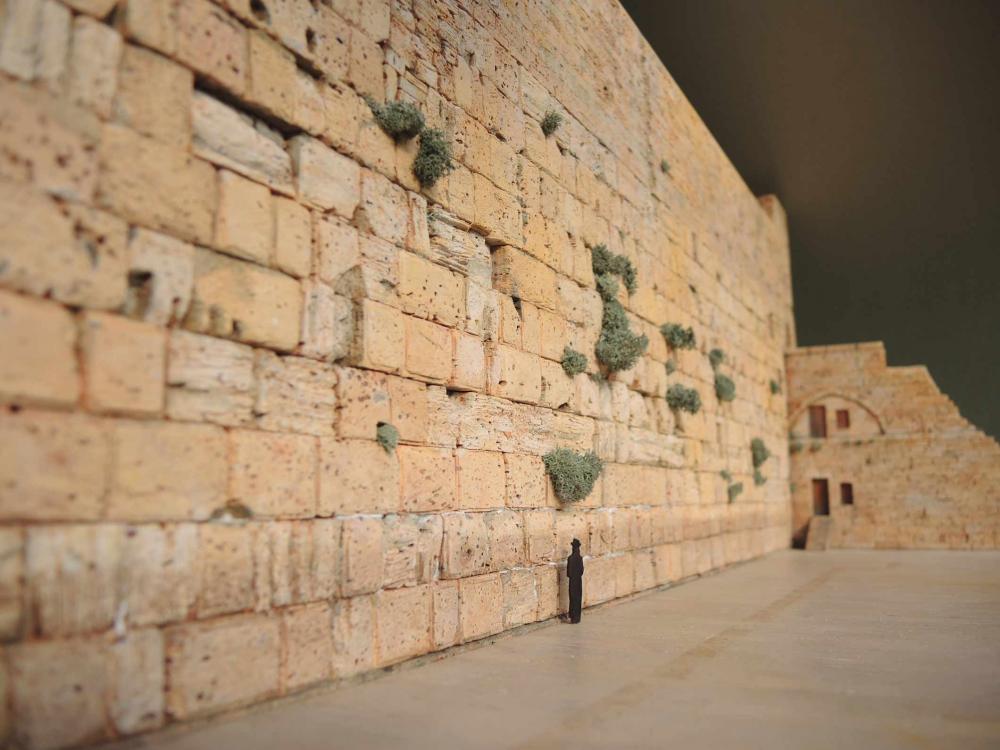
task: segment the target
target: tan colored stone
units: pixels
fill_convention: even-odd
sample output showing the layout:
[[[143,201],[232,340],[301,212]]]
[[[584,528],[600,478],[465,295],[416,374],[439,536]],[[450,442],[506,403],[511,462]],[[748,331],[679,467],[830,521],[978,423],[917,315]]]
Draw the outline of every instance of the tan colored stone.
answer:
[[[350,597],[373,592],[380,588],[382,577],[383,551],[383,526],[380,519],[374,518],[355,517],[341,520],[343,532],[343,557],[341,591],[341,596]]]
[[[118,122],[142,134],[178,147],[187,148],[191,140],[191,108],[193,85],[193,75],[190,71],[155,53],[134,45],[125,45],[112,112],[113,118]]]
[[[86,313],[81,322],[81,346],[85,385],[84,398],[88,408],[97,411],[141,415],[157,414],[163,410],[166,338],[164,331],[146,324],[103,313]]]
[[[177,46],[176,55],[178,59],[218,85],[238,96],[246,92],[249,66],[247,32],[239,23],[227,15],[222,9],[206,0],[179,0],[175,8]]]
[[[546,506],[546,489],[547,481],[544,464],[540,457],[513,453],[504,454],[507,485],[507,504],[511,507],[534,508]]]
[[[167,55],[173,55],[177,46],[177,28],[173,22],[174,4],[171,0],[125,0],[120,18],[123,31],[127,37]]]
[[[359,513],[377,513],[392,512],[399,509],[399,464],[394,453],[387,451],[372,439],[366,440],[335,440],[323,438],[320,443],[320,484],[318,513],[323,516]]]
[[[487,572],[490,568],[490,537],[484,513],[445,513],[443,517],[442,578],[461,578]]]
[[[295,690],[330,678],[333,664],[333,643],[330,606],[326,601],[285,610],[282,614],[282,652],[280,685],[283,691]]]
[[[214,245],[224,252],[266,265],[271,261],[274,236],[274,213],[270,191],[265,187],[226,170],[219,170],[218,207],[216,216]]]
[[[500,632],[503,628],[503,590],[500,574],[495,573],[486,575],[460,579],[459,584],[462,640],[467,642]]]
[[[273,199],[274,213],[274,260],[279,270],[298,277],[305,277],[310,273],[312,261],[312,221],[307,209],[289,199],[277,197]]]
[[[433,590],[433,606],[434,622],[433,641],[435,649],[442,649],[457,644],[460,638],[459,603],[459,583],[455,581],[440,581],[435,584]]]
[[[391,416],[390,394],[387,376],[381,373],[351,368],[337,368],[337,394],[338,398],[337,431],[341,438],[360,438],[374,440],[379,423],[390,422]]]
[[[534,572],[530,567],[505,572],[501,574],[503,589],[503,620],[504,628],[512,628],[535,621],[538,613],[539,601]]]
[[[361,174],[361,191],[355,221],[359,228],[401,247],[407,239],[409,222],[409,207],[406,192],[376,172],[365,170]]]
[[[197,561],[198,557],[198,525],[191,523],[179,524],[142,524],[126,528],[123,557],[123,584],[128,607],[127,612],[129,624],[133,626],[157,625],[186,619],[193,609],[198,593]]]
[[[229,433],[230,459],[229,500],[238,502],[251,510],[255,517],[292,517],[307,518],[315,515],[317,504],[317,439],[309,436],[277,434],[246,430],[234,430]]]
[[[472,451],[460,449],[456,451],[457,466],[458,507],[464,510],[488,509],[505,506],[505,490],[506,478],[503,454],[489,451]]]
[[[109,118],[118,81],[118,70],[123,48],[121,36],[112,28],[86,16],[77,16],[73,22],[69,69],[68,89],[71,100],[94,111],[103,118]]]
[[[451,359],[451,336],[448,329],[431,322],[411,317],[405,317],[406,341],[406,368],[409,374],[436,382],[445,382],[450,378],[452,364]]]
[[[398,430],[401,441],[420,443],[426,442],[428,434],[428,405],[427,386],[420,382],[390,375],[387,380],[390,397],[390,422]]]
[[[264,429],[324,436],[333,434],[337,402],[335,386],[337,381],[336,373],[330,365],[299,357],[280,357],[268,351],[256,350],[255,355],[255,372],[258,390],[253,408],[259,425]]]
[[[526,560],[525,555],[525,533],[523,519],[519,512],[505,510],[486,513],[485,520],[489,535],[490,557],[490,568],[495,571],[506,570],[524,564]]]
[[[464,288],[461,277],[412,253],[402,253],[399,258],[399,295],[402,310],[406,313],[429,319],[450,327],[454,327],[464,320]]]
[[[358,366],[390,372],[394,372],[403,369],[406,352],[404,323],[405,317],[398,309],[369,300],[362,300],[358,306],[358,317],[350,361]]]
[[[390,664],[430,651],[432,646],[431,636],[433,626],[431,585],[412,587],[379,592],[376,596],[377,645],[376,664],[381,666]]]
[[[154,628],[129,632],[125,638],[110,645],[108,649],[110,687],[112,691],[110,699],[110,718],[117,732],[127,734],[159,728],[164,722],[164,649],[162,632]]]
[[[306,356],[327,361],[334,361],[346,357],[349,353],[354,334],[354,307],[350,300],[337,294],[327,285],[308,279],[303,282],[303,315],[301,341],[298,352]]]
[[[71,315],[57,304],[0,292],[0,349],[10,354],[0,360],[0,401],[10,401],[20,404],[71,405],[77,402],[81,390],[75,352],[76,336],[76,324]]]
[[[406,514],[386,516],[384,520],[383,549],[384,562],[383,566],[382,587],[385,589],[417,585],[433,581],[439,569],[443,528],[442,517],[438,515],[421,515]]]
[[[449,387],[459,390],[467,390],[480,391],[485,389],[486,383],[486,359],[484,343],[478,336],[457,331],[453,331],[453,368],[451,377],[448,383]]]
[[[536,356],[505,345],[500,345],[494,349],[490,357],[489,382],[489,390],[491,394],[517,401],[536,403],[541,399],[542,387],[540,359]]]
[[[196,607],[197,614],[200,619],[251,608],[255,602],[254,528],[246,525],[230,525],[218,523],[208,523],[200,526],[199,531],[197,568],[199,576],[199,590]]]
[[[400,466],[401,496],[402,510],[414,512],[429,512],[454,509],[456,505],[455,461],[451,450],[428,447],[401,445],[397,449]]]
[[[523,513],[526,558],[529,563],[542,563],[552,561],[556,556],[556,550],[555,521],[557,517],[556,512],[549,510],[530,510]]]
[[[288,122],[295,122],[297,105],[296,64],[294,55],[261,32],[251,32],[249,36],[248,55],[248,99],[262,108],[268,114]]]
[[[333,605],[333,675],[338,678],[345,678],[372,668],[374,664],[374,634],[375,630],[374,597],[370,595],[336,600]]]
[[[167,414],[172,419],[213,422],[230,426],[250,423],[255,395],[255,383],[253,350],[247,346],[224,340],[174,329],[170,334],[168,349],[167,394]]]
[[[125,315],[157,325],[172,325],[182,321],[189,307],[193,288],[194,248],[189,244],[165,235],[143,229],[136,229],[130,233],[128,248],[129,287],[124,309]]]
[[[360,199],[360,169],[356,162],[334,151],[315,139],[305,136],[297,136],[289,142],[289,149],[294,167],[299,198],[309,204],[322,209],[331,209],[345,218],[351,219]]]

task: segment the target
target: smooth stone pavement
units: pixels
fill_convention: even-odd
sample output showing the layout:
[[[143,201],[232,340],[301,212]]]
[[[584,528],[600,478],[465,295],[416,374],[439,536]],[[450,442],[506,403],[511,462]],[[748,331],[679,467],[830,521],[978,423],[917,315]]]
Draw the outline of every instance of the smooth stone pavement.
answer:
[[[363,684],[317,694],[168,734],[133,740],[116,746],[179,750],[238,748],[242,750],[330,750],[338,748],[648,748],[851,748],[1000,748],[1000,552],[784,551],[729,570],[617,605],[584,612],[582,625],[556,624]]]

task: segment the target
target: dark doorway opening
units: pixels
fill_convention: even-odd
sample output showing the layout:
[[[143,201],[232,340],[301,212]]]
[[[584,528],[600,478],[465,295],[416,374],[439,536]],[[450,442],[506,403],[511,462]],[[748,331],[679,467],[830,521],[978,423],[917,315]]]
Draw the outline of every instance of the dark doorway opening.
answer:
[[[854,501],[853,492],[853,485],[850,483],[840,483],[841,502],[845,505],[853,505]]]
[[[836,412],[837,429],[846,429],[850,427],[850,415],[848,409],[841,409]]]
[[[829,484],[827,479],[812,479],[813,497],[813,514],[818,516],[820,515],[825,516],[829,515]]]
[[[809,406],[809,422],[810,436],[816,438],[825,438],[827,435],[826,418],[826,410],[825,406]]]

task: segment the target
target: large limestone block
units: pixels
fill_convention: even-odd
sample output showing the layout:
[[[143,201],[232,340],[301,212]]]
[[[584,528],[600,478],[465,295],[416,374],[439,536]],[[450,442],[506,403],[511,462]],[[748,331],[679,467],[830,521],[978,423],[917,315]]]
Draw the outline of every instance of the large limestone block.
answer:
[[[7,354],[0,359],[0,400],[22,404],[71,405],[78,401],[80,390],[79,374],[75,350],[77,328],[74,318],[60,305],[17,295],[0,292],[0,349]]]
[[[486,575],[460,579],[459,583],[462,641],[470,641],[500,632],[504,628],[503,621],[504,610],[503,603],[503,589],[500,574],[495,573]]]
[[[387,665],[430,651],[432,647],[431,635],[433,627],[431,585],[378,592],[376,596],[377,647],[376,664]]]

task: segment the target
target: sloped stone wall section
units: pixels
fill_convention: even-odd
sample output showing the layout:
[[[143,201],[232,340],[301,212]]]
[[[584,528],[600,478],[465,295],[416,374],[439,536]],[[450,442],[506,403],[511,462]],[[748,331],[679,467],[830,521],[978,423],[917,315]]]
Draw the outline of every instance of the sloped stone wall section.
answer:
[[[0,634],[0,736],[30,748],[66,747],[140,733],[341,679],[559,614],[565,607],[561,566],[575,536],[587,557],[586,604],[596,604],[786,547],[789,534],[785,399],[768,382],[783,382],[784,347],[794,344],[786,221],[776,199],[753,197],[620,6],[604,2],[496,3],[454,0],[5,0],[0,7]],[[633,369],[599,378],[594,356],[602,309],[592,273],[590,248],[602,243],[633,261],[638,290],[619,293],[633,331],[649,336],[649,348]],[[411,171],[417,143],[392,141],[375,122],[365,98],[412,101],[454,146],[455,170],[423,190]],[[606,467],[590,497],[574,506],[556,501],[541,456],[557,447],[597,451]],[[723,348],[738,396],[718,404],[706,352]],[[663,397],[673,382],[700,390],[704,406],[697,415],[674,416]],[[694,326],[698,348],[669,353],[658,328],[667,321]],[[751,438],[763,437],[774,454],[761,487],[751,484]],[[588,355],[588,371],[569,378],[559,363],[566,345]],[[375,438],[383,422],[398,429],[398,447],[387,451]],[[730,503],[721,470],[744,482],[748,490]],[[562,126],[546,138],[539,123],[549,110],[563,114]]]
[[[829,495],[829,522],[825,544],[830,547],[940,549],[996,549],[1000,544],[1000,445],[963,418],[954,403],[938,389],[925,366],[888,367],[882,342],[802,348],[787,354],[793,526],[801,541],[814,514],[813,481],[826,482]],[[825,420],[826,437],[815,437],[809,409],[819,407]],[[845,503],[843,484],[850,487]]]

